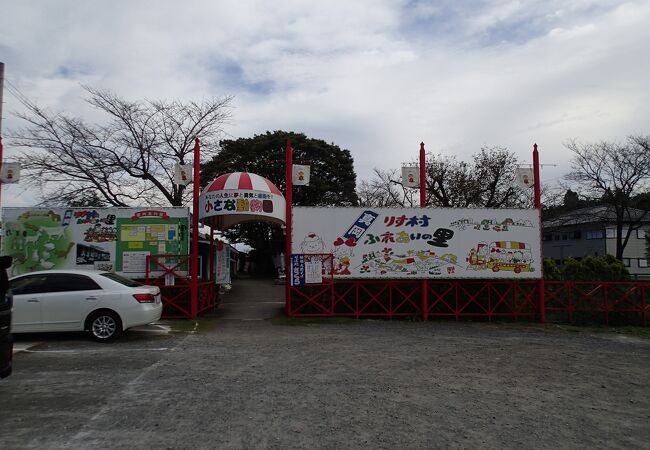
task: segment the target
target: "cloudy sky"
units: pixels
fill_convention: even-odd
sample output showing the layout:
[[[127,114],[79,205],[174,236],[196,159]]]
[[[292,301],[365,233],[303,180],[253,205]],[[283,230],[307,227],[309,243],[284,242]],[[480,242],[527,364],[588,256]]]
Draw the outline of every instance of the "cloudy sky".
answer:
[[[631,133],[650,134],[650,2],[602,0],[458,1],[346,0],[310,1],[188,0],[182,1],[32,1],[0,0],[0,60],[6,64],[5,78],[36,104],[82,116],[93,117],[83,102],[81,84],[110,89],[129,99],[156,98],[198,99],[210,96],[234,95],[233,121],[226,129],[229,138],[247,137],[270,130],[299,131],[351,150],[359,179],[369,178],[373,168],[390,169],[415,158],[422,140],[429,151],[466,158],[486,144],[506,146],[530,164],[532,143],[540,144],[542,163],[557,164],[543,168],[542,179],[549,184],[568,171],[569,156],[562,144],[572,137],[584,141],[621,140]],[[32,198],[16,186],[3,188],[2,206],[29,205]],[[22,108],[17,99],[5,90],[3,132],[20,124],[10,113]]]

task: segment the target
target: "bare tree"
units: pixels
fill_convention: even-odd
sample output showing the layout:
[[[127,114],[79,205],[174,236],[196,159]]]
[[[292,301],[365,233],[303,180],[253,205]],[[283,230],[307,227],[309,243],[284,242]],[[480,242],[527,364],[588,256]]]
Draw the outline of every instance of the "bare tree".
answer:
[[[477,154],[473,156],[473,182],[479,186],[473,204],[493,208],[520,206],[521,202],[521,190],[516,186],[516,182],[518,162],[516,156],[505,148],[497,146],[492,148],[485,147]]]
[[[492,208],[528,206],[529,200],[524,192],[515,185],[517,162],[516,156],[506,149],[499,147],[486,148],[474,155],[471,163],[459,161],[454,157],[428,154],[426,165],[426,185],[427,205],[441,207],[488,207]],[[362,181],[358,193],[361,204],[369,206],[419,206],[419,189],[406,188],[402,185],[401,178],[396,171],[383,172],[375,169],[375,176],[369,180]]]
[[[357,191],[360,205],[371,207],[408,207],[419,206],[416,197],[417,193],[415,189],[405,187],[402,183],[401,177],[396,170],[384,171],[374,168],[374,175],[371,179],[362,181]]]
[[[624,143],[602,141],[597,143],[580,143],[574,140],[568,142],[566,146],[574,155],[572,161],[572,172],[566,178],[577,183],[579,188],[587,198],[597,199],[613,211],[613,218],[616,224],[616,258],[622,259],[624,250],[633,231],[639,228],[650,215],[647,210],[635,208],[634,196],[650,192],[650,136],[629,136]],[[628,227],[624,233],[624,226]]]
[[[202,159],[210,159],[216,155],[223,125],[230,119],[231,96],[186,103],[178,101],[128,101],[108,91],[84,87],[88,94],[87,102],[108,116],[107,124],[88,124],[82,119],[61,113],[54,113],[27,103],[27,112],[17,115],[27,123],[24,127],[10,133],[11,143],[24,148],[18,159],[22,166],[26,180],[31,186],[40,188],[43,203],[69,204],[82,198],[92,197],[113,206],[126,206],[144,203],[150,204],[179,206],[184,204],[189,193],[184,186],[174,184],[174,165],[191,163],[195,137],[200,137],[202,142]]]

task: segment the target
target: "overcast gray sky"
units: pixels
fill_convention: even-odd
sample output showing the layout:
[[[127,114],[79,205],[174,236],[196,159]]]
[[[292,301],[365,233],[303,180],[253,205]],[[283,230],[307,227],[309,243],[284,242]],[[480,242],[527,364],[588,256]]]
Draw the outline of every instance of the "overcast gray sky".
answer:
[[[82,116],[93,117],[83,102],[81,84],[110,89],[129,99],[152,98],[198,99],[208,96],[234,95],[233,123],[225,127],[229,138],[246,137],[272,130],[298,131],[351,150],[359,180],[369,177],[373,168],[390,169],[417,157],[420,140],[425,142],[427,150],[466,159],[484,145],[502,145],[517,153],[521,161],[530,163],[532,143],[539,143],[542,162],[559,165],[543,169],[542,180],[551,183],[567,171],[569,155],[562,144],[572,137],[583,141],[622,140],[630,133],[649,134],[650,100],[650,2],[605,0],[457,1],[347,1],[200,1],[30,1],[0,0],[0,60],[6,64],[6,78],[36,104]],[[3,187],[2,206],[32,205],[33,197],[16,186]],[[19,101],[5,90],[3,132],[20,124],[10,113],[21,108]]]

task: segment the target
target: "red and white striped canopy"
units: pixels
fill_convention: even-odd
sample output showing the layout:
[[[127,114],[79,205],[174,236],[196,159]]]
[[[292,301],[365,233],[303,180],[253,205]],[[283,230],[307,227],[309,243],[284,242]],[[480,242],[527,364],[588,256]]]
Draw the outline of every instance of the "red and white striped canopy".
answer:
[[[203,224],[213,226],[223,230],[240,223],[251,221],[267,221],[283,225],[285,221],[285,200],[281,192],[272,182],[265,178],[255,174],[243,172],[236,172],[222,175],[215,179],[202,191],[199,201],[199,219]]]
[[[269,180],[261,176],[252,173],[242,172],[235,172],[222,175],[217,178],[209,185],[205,188],[203,192],[207,192],[225,190],[252,190],[273,193],[273,194],[282,195],[281,191]]]

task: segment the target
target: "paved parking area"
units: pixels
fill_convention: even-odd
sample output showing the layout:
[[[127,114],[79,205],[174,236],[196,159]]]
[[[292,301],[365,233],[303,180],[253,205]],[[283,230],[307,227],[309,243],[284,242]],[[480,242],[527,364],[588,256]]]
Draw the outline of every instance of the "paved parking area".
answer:
[[[39,336],[40,344],[15,356],[15,373],[0,383],[0,445],[3,449],[136,448],[333,448],[647,448],[650,441],[650,341],[644,339],[571,333],[490,324],[422,323],[371,321],[290,325],[284,322],[216,319],[199,323],[198,333],[127,333],[122,340],[110,345],[93,343],[81,335]]]

